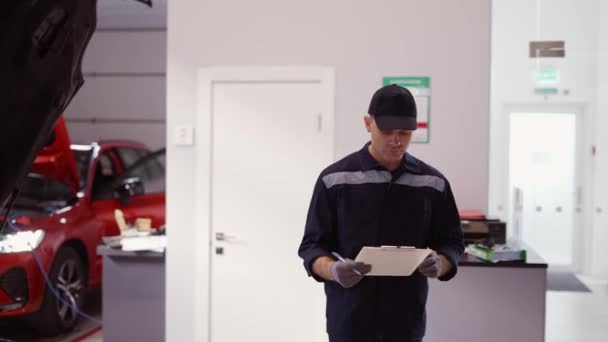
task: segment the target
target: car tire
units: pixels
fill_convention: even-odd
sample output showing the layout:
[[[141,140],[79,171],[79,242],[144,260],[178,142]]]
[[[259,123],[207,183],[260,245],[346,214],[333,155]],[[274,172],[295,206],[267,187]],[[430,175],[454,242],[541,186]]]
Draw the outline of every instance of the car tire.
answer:
[[[84,303],[87,280],[87,274],[81,257],[73,248],[67,247],[62,247],[57,254],[48,275],[49,280],[56,292],[63,300],[59,301],[47,284],[42,305],[39,312],[33,318],[33,328],[39,333],[44,336],[54,336],[64,332],[70,331],[78,323],[79,317],[78,311],[73,306],[74,304],[79,311],[83,307]]]

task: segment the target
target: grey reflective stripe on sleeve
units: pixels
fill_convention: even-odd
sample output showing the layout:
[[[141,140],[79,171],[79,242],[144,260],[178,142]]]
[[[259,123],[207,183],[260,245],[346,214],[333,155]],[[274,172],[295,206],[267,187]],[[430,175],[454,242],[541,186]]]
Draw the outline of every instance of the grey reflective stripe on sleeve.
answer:
[[[411,186],[416,187],[430,187],[435,189],[440,192],[443,192],[445,188],[445,181],[441,178],[435,176],[427,175],[420,175],[408,174],[406,173],[399,178],[396,182],[398,184]]]
[[[338,172],[326,175],[322,178],[325,185],[327,189],[340,184],[355,184],[378,183],[388,183],[391,179],[391,174],[387,171],[370,170],[366,171],[346,172]]]

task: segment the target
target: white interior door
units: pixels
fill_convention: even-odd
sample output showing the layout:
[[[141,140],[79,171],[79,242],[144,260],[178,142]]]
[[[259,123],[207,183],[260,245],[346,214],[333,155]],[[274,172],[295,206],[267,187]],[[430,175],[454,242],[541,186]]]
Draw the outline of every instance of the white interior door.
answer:
[[[575,113],[537,113],[515,112],[510,114],[509,182],[511,190],[519,188],[521,208],[521,238],[552,266],[573,269],[575,264],[575,251],[582,229],[576,229],[575,222],[580,209],[580,200],[578,191],[580,183],[577,179],[577,118]]]
[[[308,278],[297,255],[312,190],[318,173],[333,160],[333,117],[333,113],[326,111],[329,94],[327,85],[313,81],[292,80],[213,82],[211,94],[211,199],[210,314],[210,342],[264,341],[269,342],[309,342],[326,340],[324,332],[324,293],[321,285]]]

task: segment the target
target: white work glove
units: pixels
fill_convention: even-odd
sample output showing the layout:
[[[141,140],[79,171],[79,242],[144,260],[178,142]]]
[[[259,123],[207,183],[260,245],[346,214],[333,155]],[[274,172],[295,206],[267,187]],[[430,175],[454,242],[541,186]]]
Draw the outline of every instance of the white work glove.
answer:
[[[349,288],[355,285],[360,282],[364,275],[371,271],[371,265],[359,262],[356,262],[350,259],[344,259],[344,261],[336,261],[331,264],[330,269],[332,275],[335,281],[339,283],[343,288]]]
[[[433,250],[418,267],[418,271],[422,273],[425,276],[429,278],[436,278],[440,275],[441,269],[441,260],[438,254]]]

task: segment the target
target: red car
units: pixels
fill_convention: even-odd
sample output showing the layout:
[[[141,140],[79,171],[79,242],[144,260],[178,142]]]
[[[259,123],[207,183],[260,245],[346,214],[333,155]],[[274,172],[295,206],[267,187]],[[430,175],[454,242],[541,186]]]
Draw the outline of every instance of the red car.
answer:
[[[8,224],[0,234],[0,319],[8,317],[27,317],[39,331],[46,335],[53,335],[72,329],[78,320],[77,311],[68,302],[81,309],[83,305],[85,290],[101,285],[101,259],[96,253],[96,248],[100,243],[102,236],[120,235],[113,210],[120,208],[129,224],[139,217],[152,218],[152,227],[162,227],[165,222],[165,198],[164,187],[165,169],[163,153],[150,154],[143,144],[126,141],[107,141],[84,145],[71,145],[64,121],[60,119],[55,128],[52,139],[36,158],[31,172],[20,186],[20,192],[8,217]],[[43,267],[51,284],[63,301],[58,300],[46,284],[39,265]],[[0,219],[7,214],[3,210]]]

